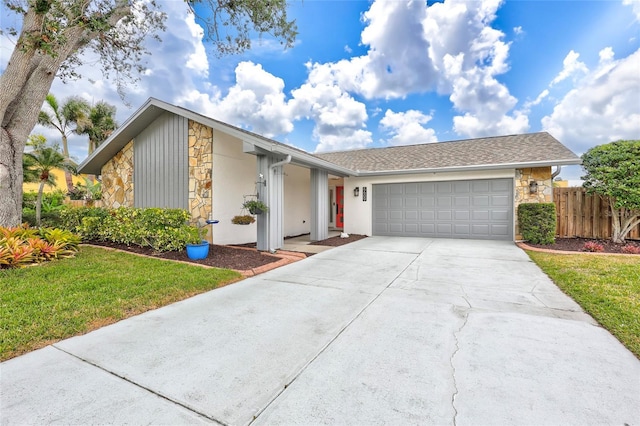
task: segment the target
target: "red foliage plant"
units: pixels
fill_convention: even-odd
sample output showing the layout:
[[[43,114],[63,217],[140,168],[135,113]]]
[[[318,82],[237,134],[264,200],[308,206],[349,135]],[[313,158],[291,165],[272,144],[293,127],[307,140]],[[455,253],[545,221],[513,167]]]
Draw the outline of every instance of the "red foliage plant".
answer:
[[[640,254],[640,246],[637,246],[630,244],[623,246],[621,249],[622,252],[626,254]]]
[[[591,252],[600,252],[604,251],[604,246],[601,244],[594,241],[589,241],[584,244],[583,249],[584,251]]]

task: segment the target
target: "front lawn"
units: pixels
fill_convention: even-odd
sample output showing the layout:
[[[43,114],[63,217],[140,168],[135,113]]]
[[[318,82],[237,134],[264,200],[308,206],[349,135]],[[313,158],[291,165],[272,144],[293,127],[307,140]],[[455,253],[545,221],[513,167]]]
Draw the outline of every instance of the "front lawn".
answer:
[[[134,315],[169,304],[238,280],[241,276],[237,272],[224,269],[212,269],[153,259],[92,247],[82,247],[75,258],[60,260],[22,269],[0,269],[0,360],[5,360],[75,335],[81,334]]]
[[[578,303],[604,327],[619,339],[631,351],[640,359],[640,257],[585,255],[568,255],[527,251],[530,257],[561,289]]]

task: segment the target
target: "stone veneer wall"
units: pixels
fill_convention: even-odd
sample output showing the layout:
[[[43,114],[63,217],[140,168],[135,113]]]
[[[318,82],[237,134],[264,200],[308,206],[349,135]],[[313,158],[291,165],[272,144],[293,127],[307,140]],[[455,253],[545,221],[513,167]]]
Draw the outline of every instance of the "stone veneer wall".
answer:
[[[120,151],[102,167],[101,173],[103,194],[102,197],[103,205],[108,208],[117,208],[122,206],[129,207],[133,207],[134,203],[134,191],[133,172],[134,168],[133,157],[134,153],[132,140]]]
[[[517,214],[517,209],[520,204],[529,203],[544,203],[553,202],[553,191],[551,174],[551,167],[540,167],[538,168],[532,168],[516,169],[515,186],[515,200],[516,240],[522,239],[519,229]],[[529,185],[532,180],[538,183],[538,191],[534,194],[530,194]]]
[[[198,221],[201,225],[209,218],[212,211],[212,177],[213,155],[212,151],[213,143],[213,130],[209,127],[193,121],[189,120],[188,148],[189,168],[189,210],[194,220]],[[207,238],[211,241],[211,236],[207,234]]]

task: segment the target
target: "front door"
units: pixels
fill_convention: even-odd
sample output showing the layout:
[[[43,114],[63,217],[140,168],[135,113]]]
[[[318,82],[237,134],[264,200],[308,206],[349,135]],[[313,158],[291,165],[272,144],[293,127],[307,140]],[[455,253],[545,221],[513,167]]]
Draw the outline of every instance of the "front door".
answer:
[[[343,223],[344,215],[344,187],[339,185],[336,189],[336,228],[344,228],[344,221]]]

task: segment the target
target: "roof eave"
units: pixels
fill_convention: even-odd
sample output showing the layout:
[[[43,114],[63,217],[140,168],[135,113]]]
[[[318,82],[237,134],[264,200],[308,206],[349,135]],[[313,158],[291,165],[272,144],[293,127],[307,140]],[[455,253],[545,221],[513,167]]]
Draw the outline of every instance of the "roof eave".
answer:
[[[78,169],[80,173],[101,174],[101,168],[144,128],[148,125],[165,111],[182,116],[237,138],[243,141],[248,142],[267,151],[285,155],[292,155],[293,163],[310,167],[315,167],[326,170],[331,174],[343,177],[356,175],[354,171],[304,152],[270,140],[183,108],[150,97],[146,102],[93,153],[81,163]]]
[[[398,170],[366,171],[358,170],[356,176],[360,177],[373,176],[380,176],[404,174],[436,173],[449,172],[463,172],[488,170],[511,169],[534,167],[561,166],[568,165],[578,165],[582,163],[580,158],[573,158],[571,159],[550,160],[531,162],[508,163],[462,166],[458,166],[431,168],[410,169]]]
[[[296,149],[287,147],[286,145],[271,143],[260,140],[248,140],[245,138],[244,142],[259,149],[245,149],[246,153],[257,154],[269,152],[285,156],[292,155],[292,164],[309,168],[316,168],[325,170],[331,174],[342,177],[351,176],[355,176],[356,172],[352,170],[335,164],[312,155],[304,153]]]

